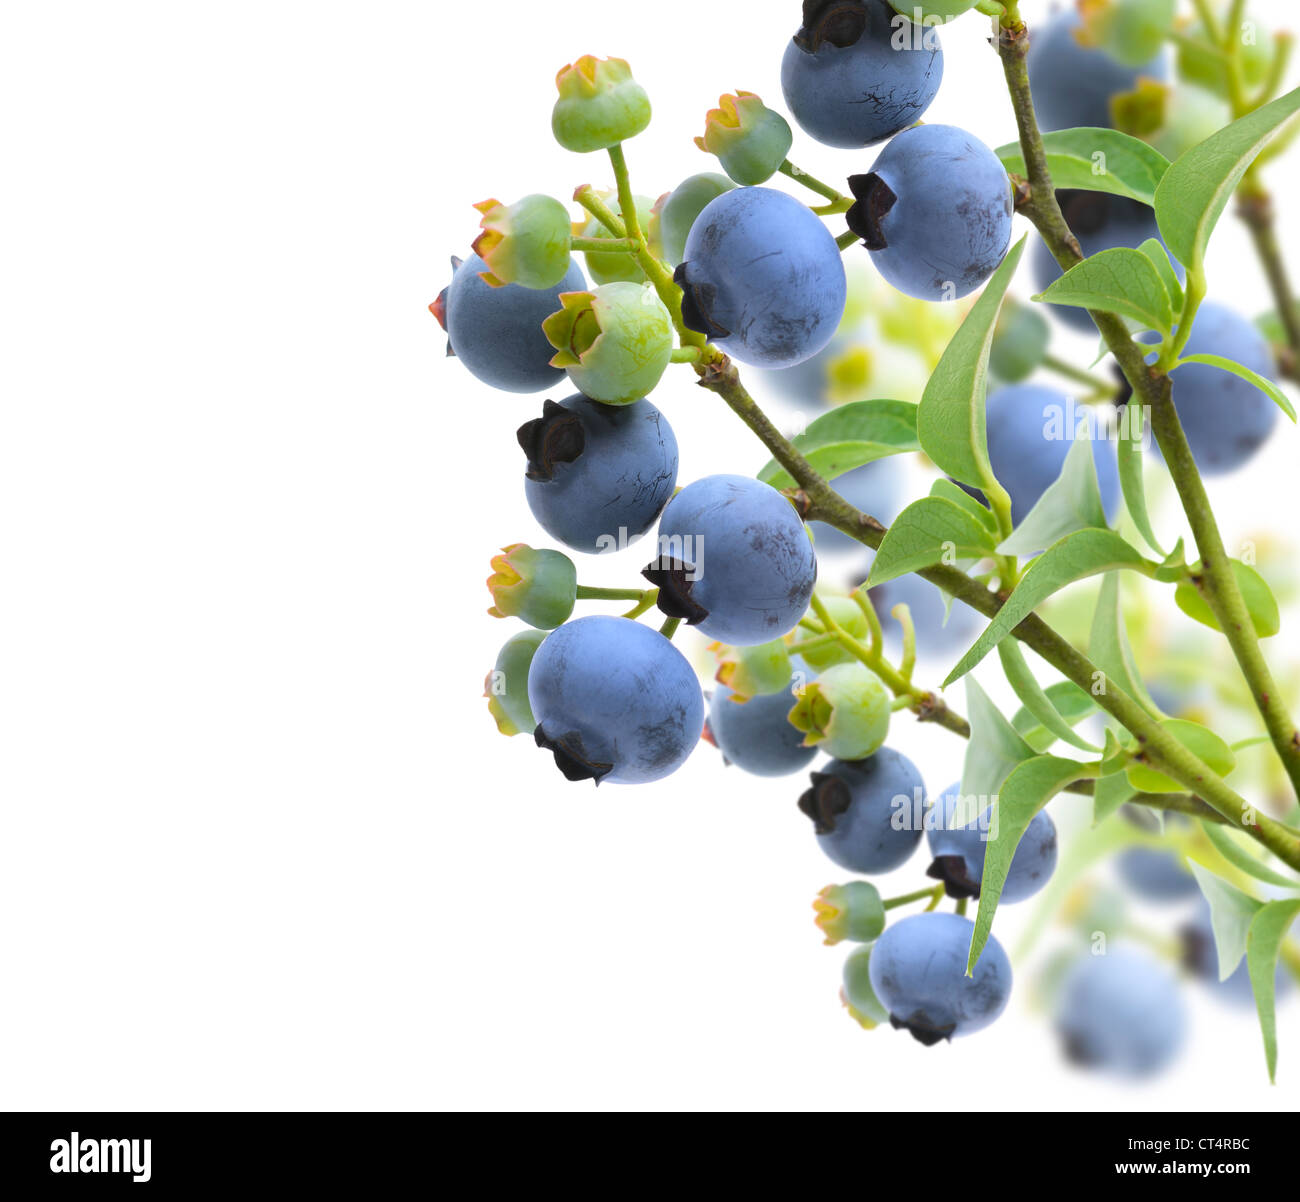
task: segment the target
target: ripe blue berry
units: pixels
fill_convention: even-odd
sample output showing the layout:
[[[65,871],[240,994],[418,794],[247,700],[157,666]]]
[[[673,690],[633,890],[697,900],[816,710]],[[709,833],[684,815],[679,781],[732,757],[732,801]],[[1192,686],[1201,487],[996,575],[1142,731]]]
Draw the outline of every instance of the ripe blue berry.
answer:
[[[760,186],[729,190],[709,203],[696,220],[687,239],[684,258],[673,277],[683,289],[682,320],[741,362],[764,367],[789,367],[811,356],[831,342],[843,313],[848,288],[839,249],[825,225],[804,205],[786,193]]]
[[[791,690],[756,696],[740,703],[730,688],[718,686],[713,693],[708,716],[708,736],[728,761],[746,772],[759,776],[782,776],[803,770],[817,754],[817,748],[804,746],[802,733],[789,722],[788,716],[795,703]]]
[[[545,401],[542,417],[520,427],[517,437],[528,459],[524,491],[531,512],[548,534],[574,549],[592,554],[619,549],[642,535],[659,515],[675,488],[678,460],[677,442],[667,419],[647,399],[620,406],[605,405],[578,394],[560,403]]]
[[[529,703],[537,724],[534,734],[537,745],[551,751],[565,779],[642,783],[666,777],[682,765],[700,740],[704,719],[703,697],[696,676],[684,656],[659,632],[623,617],[591,616],[571,621],[549,635],[535,654],[528,676]]]
[[[954,898],[979,898],[986,853],[992,830],[982,826],[983,816],[964,827],[948,830],[960,796],[960,786],[959,782],[946,789],[927,815],[927,839],[934,859],[926,875],[944,882],[947,895]],[[1045,810],[1034,816],[1016,848],[1000,897],[1002,903],[1013,903],[1028,898],[1044,887],[1054,871],[1057,859],[1057,835],[1055,825]]]
[[[642,573],[660,589],[658,605],[668,616],[682,618],[714,639],[737,646],[767,642],[790,631],[805,614],[816,578],[816,560],[807,531],[789,501],[771,486],[744,476],[714,475],[693,482],[676,495],[664,510],[658,530],[658,559]]]
[[[850,177],[849,183],[856,202],[845,217],[851,230],[862,238],[878,270],[897,290],[926,301],[947,301],[963,297],[985,282],[1000,264],[1010,243],[1013,208],[1010,182],[1005,168],[989,148],[965,131],[949,125],[920,125],[898,135],[880,153],[869,174]]]
[[[900,866],[913,854],[921,838],[924,783],[913,762],[887,746],[866,759],[853,761],[831,760],[822,771],[811,773],[811,787],[799,798],[799,809],[812,820],[819,846],[832,861],[850,871],[866,874],[888,872]]]
[[[878,143],[918,121],[933,101],[943,76],[943,55],[936,32],[898,16],[886,0],[805,0],[803,24],[787,47],[782,64],[781,82],[786,104],[800,127],[818,142],[840,148],[856,148]]]
[[[1092,434],[1092,450],[1102,502],[1107,518],[1113,521],[1118,511],[1120,496],[1117,458],[1114,445],[1106,439],[1084,407],[1078,406],[1067,395],[1031,383],[1005,387],[989,395],[986,401],[986,424],[989,459],[995,476],[1011,497],[1013,522],[1019,524],[1050,485],[1058,478],[1074,437]],[[1089,415],[1088,428],[1083,434],[1076,434],[1076,422],[1083,415]],[[966,489],[978,497],[976,490]]]
[[[1137,248],[1150,239],[1160,237],[1153,210],[1148,206],[1130,198],[1083,190],[1061,189],[1055,194],[1066,221],[1077,238],[1085,257],[1119,247]],[[1062,276],[1062,270],[1045,243],[1040,239],[1035,241],[1032,251],[1032,273],[1037,291],[1043,291]],[[1083,333],[1095,334],[1095,327],[1087,310],[1078,307],[1049,303],[1048,307],[1053,315],[1065,324]],[[1185,273],[1180,265],[1174,266],[1181,279]]]
[[[1199,888],[1193,875],[1180,862],[1173,852],[1143,847],[1134,847],[1126,850],[1116,857],[1115,866],[1122,881],[1135,893],[1147,900],[1155,902],[1174,901],[1197,894]]]
[[[1113,124],[1111,102],[1114,97],[1134,90],[1141,78],[1160,81],[1166,78],[1167,67],[1162,55],[1157,55],[1145,64],[1134,67],[1119,62],[1100,48],[1086,46],[1079,41],[1081,22],[1077,13],[1068,10],[1052,18],[1033,31],[1027,59],[1027,67],[1036,115],[1044,132],[1077,127],[1109,127]]]
[[[1167,1065],[1177,1053],[1187,1032],[1184,1003],[1173,976],[1147,952],[1122,946],[1113,948],[1103,955],[1086,955],[1073,966],[1060,987],[1055,1023],[1068,1059],[1083,1067],[1105,1069],[1133,1077],[1149,1076]]]
[[[873,992],[889,1013],[891,1026],[907,1030],[925,1046],[976,1032],[991,1024],[1003,1011],[1011,994],[1012,972],[1008,957],[995,937],[990,936],[970,978],[965,975],[974,924],[962,915],[935,912],[914,914],[889,927],[872,947],[869,972]]]
[[[489,267],[478,255],[471,255],[463,261],[453,258],[453,280],[430,307],[448,336],[448,353],[455,355],[478,380],[507,392],[536,392],[556,384],[564,374],[549,363],[555,352],[542,330],[542,322],[560,307],[560,294],[582,290],[587,285],[580,268],[572,262],[562,281],[553,288],[537,290],[514,284],[494,288],[480,277]]]
[[[1232,471],[1250,460],[1271,435],[1279,413],[1274,403],[1251,383],[1217,367],[1195,363],[1178,366],[1171,374],[1173,402],[1201,473],[1212,476]],[[1199,308],[1183,355],[1209,353],[1232,359],[1268,379],[1276,375],[1276,364],[1267,341],[1253,324],[1222,305],[1206,302]],[[1158,455],[1159,447],[1152,441],[1152,447]]]

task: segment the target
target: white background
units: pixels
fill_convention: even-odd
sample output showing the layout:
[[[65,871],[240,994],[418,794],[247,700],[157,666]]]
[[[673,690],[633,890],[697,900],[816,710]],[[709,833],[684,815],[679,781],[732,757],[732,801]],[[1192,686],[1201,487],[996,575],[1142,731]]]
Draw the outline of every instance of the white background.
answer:
[[[485,616],[487,558],[505,542],[545,540],[525,509],[514,427],[539,411],[541,398],[494,394],[442,355],[443,340],[426,308],[477,229],[471,202],[609,182],[604,161],[561,152],[548,136],[554,71],[583,52],[626,56],[655,101],[654,124],[627,152],[638,190],[655,195],[710,164],[691,143],[720,91],[747,88],[777,104],[779,60],[799,6],[659,0],[653,5],[315,3],[9,5],[1,45],[4,427],[0,443],[0,999],[0,1104],[9,1107],[935,1107],[1285,1107],[1300,1097],[1300,1027],[1283,1011],[1281,1085],[1267,1087],[1254,1023],[1193,997],[1195,1047],[1174,1071],[1138,1091],[1061,1070],[1046,1024],[1021,1002],[983,1036],[927,1050],[891,1030],[862,1033],[836,999],[843,949],[824,949],[811,923],[813,893],[837,877],[793,805],[799,781],[759,782],[724,769],[706,747],[676,778],[638,790],[567,786],[528,740],[499,738],[479,694],[507,625]],[[1015,134],[997,63],[974,16],[946,33],[947,79],[926,120],[964,124],[994,146]],[[754,472],[765,453],[683,369],[654,394],[682,442],[681,482],[714,471]],[[1296,430],[1286,426],[1245,475],[1213,483],[1229,545],[1294,508]],[[1210,257],[1213,293],[1252,313],[1266,306],[1262,277],[1230,216]],[[959,772],[961,741],[899,718],[895,740],[939,787]],[[834,153],[799,137],[792,158],[829,180],[868,169],[874,152]],[[588,583],[630,584],[641,563],[637,552],[580,566]],[[920,884],[920,856],[885,891]],[[1294,660],[1297,643],[1284,633],[1269,654]],[[1252,5],[1277,24],[1289,4]]]

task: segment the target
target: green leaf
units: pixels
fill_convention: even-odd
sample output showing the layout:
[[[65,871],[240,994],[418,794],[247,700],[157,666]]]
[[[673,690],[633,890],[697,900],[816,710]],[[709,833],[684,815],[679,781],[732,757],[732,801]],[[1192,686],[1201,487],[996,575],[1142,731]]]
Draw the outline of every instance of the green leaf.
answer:
[[[993,553],[994,541],[986,526],[962,506],[946,499],[930,496],[908,505],[890,526],[877,551],[868,580],[869,588],[926,567],[942,563],[953,564],[958,558],[982,558]]]
[[[1280,614],[1278,604],[1267,582],[1254,568],[1238,560],[1231,560],[1233,572],[1257,636],[1261,638],[1271,637],[1280,631]],[[1221,627],[1201,592],[1193,583],[1184,580],[1175,590],[1175,602],[1184,613],[1198,622],[1219,632]],[[1193,573],[1201,571],[1198,564]]]
[[[1080,530],[1093,528],[1106,529],[1107,524],[1098,484],[1091,439],[1081,435],[1075,435],[1059,476],[1048,487],[1012,534],[997,548],[1003,554],[1022,557],[1032,556],[1068,535]]]
[[[838,406],[811,422],[804,433],[790,440],[819,474],[829,480],[852,469],[886,456],[921,449],[917,437],[917,407],[914,403],[894,400],[865,400]],[[759,473],[758,478],[778,489],[794,488],[797,482],[774,460],[770,460]]]
[[[1148,562],[1119,535],[1109,530],[1086,529],[1070,534],[1055,544],[1030,564],[1019,584],[983,633],[945,680],[945,687],[968,672],[998,643],[1047,598],[1067,585],[1090,576],[1122,568],[1145,569]]]
[[[1236,968],[1246,951],[1248,931],[1256,914],[1261,908],[1261,904],[1196,861],[1188,862],[1210,907],[1212,928],[1218,955],[1220,981],[1226,980]]]
[[[1217,775],[1226,777],[1236,766],[1236,757],[1226,742],[1207,727],[1186,719],[1162,719],[1159,725],[1207,765]],[[1156,793],[1177,793],[1187,791],[1185,786],[1144,763],[1130,763],[1126,770],[1130,782],[1138,791]]]
[[[1100,775],[1104,777],[1121,773],[1126,766],[1131,755],[1130,751],[1120,740],[1113,729],[1108,726],[1105,732],[1105,742],[1102,759],[1100,766]]]
[[[1066,723],[1073,727],[1096,711],[1096,706],[1089,694],[1071,681],[1061,680],[1047,686],[1044,692],[1050,704]],[[1036,753],[1044,752],[1057,741],[1057,736],[1044,726],[1027,707],[1022,707],[1013,717],[1012,726]]]
[[[1078,263],[1033,299],[1042,301],[1116,313],[1132,318],[1148,328],[1168,333],[1175,322],[1172,302],[1160,274],[1147,256],[1131,248],[1121,247],[1101,251]]]
[[[967,712],[971,730],[963,767],[960,798],[951,823],[953,827],[968,825],[992,803],[1006,777],[1019,763],[1033,758],[1036,754],[995,706],[972,676],[966,682]]]
[[[1182,285],[1172,264],[1168,252],[1158,238],[1151,238],[1142,243],[1138,248],[1154,265],[1164,284],[1176,314],[1181,311],[1184,301],[1184,293]]]
[[[1178,363],[1200,363],[1216,367],[1235,375],[1253,385],[1268,396],[1294,424],[1297,420],[1297,414],[1291,402],[1274,382],[1245,366],[1230,359],[1218,355],[1206,353],[1197,353],[1181,356]]]
[[[1024,251],[1024,237],[1008,253],[953,337],[928,381],[918,409],[917,428],[921,446],[940,469],[957,480],[988,492],[997,485],[988,460],[985,409],[988,363],[998,315],[1007,288]]]
[[[1173,255],[1189,269],[1200,270],[1208,240],[1231,195],[1252,162],[1292,115],[1300,110],[1300,89],[1296,89],[1234,122],[1180,156],[1165,173],[1155,191],[1154,206],[1161,236]]]
[[[945,477],[939,477],[932,485],[929,495],[954,502],[960,506],[978,520],[993,534],[997,533],[997,519],[990,509],[951,480]]]
[[[1165,553],[1155,536],[1150,519],[1145,496],[1142,436],[1145,412],[1141,404],[1130,404],[1125,406],[1118,423],[1117,459],[1121,487],[1127,509],[1138,532],[1152,550],[1163,558]]]
[[[1007,639],[997,645],[1004,672],[1014,691],[1025,707],[1056,737],[1085,752],[1099,752],[1100,748],[1078,735],[1062,715],[1057,711],[1032,672],[1016,640]]]
[[[967,976],[977,962],[991,932],[994,914],[1018,843],[1035,815],[1053,797],[1069,784],[1087,774],[1078,762],[1047,756],[1039,756],[1020,764],[1007,776],[998,793],[994,818],[986,848],[979,903],[968,960]]]
[[[1202,820],[1200,824],[1208,839],[1229,863],[1244,873],[1267,884],[1292,890],[1300,889],[1300,879],[1289,878],[1271,869],[1233,838],[1228,829],[1221,824]]]
[[[1089,658],[1106,679],[1094,682],[1094,693],[1113,684],[1157,718],[1160,712],[1150,697],[1135,666],[1124,628],[1119,596],[1119,578],[1117,573],[1109,573],[1103,581],[1096,607],[1089,640]]]
[[[1154,203],[1158,184],[1169,167],[1168,159],[1141,140],[1114,130],[1094,127],[1076,127],[1042,135],[1049,168],[1056,188],[1082,189],[1127,197],[1149,205]],[[1010,173],[1025,176],[1027,171],[1019,143],[1015,141],[997,149],[996,154]]]
[[[1261,908],[1251,923],[1246,943],[1246,957],[1263,1038],[1270,1081],[1275,1081],[1277,1057],[1275,998],[1275,974],[1281,943],[1300,910],[1300,898],[1269,902]]]
[[[1124,772],[1117,772],[1100,778],[1095,782],[1093,804],[1093,825],[1097,826],[1116,812],[1121,806],[1129,801],[1137,792],[1128,781]]]

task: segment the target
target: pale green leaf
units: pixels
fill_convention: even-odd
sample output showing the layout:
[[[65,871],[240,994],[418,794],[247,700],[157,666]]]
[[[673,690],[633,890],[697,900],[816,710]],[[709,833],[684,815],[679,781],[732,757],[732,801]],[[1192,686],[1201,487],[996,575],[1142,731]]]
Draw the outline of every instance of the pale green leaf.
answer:
[[[1274,382],[1238,362],[1218,355],[1207,353],[1196,353],[1182,356],[1178,363],[1199,363],[1215,367],[1235,375],[1251,384],[1270,398],[1294,424],[1297,420],[1297,414],[1291,402]]]
[[[1096,706],[1089,694],[1071,681],[1061,680],[1047,686],[1044,692],[1054,710],[1072,727],[1097,711]],[[1029,709],[1022,706],[1012,718],[1013,727],[1036,753],[1044,752],[1057,741],[1057,736],[1045,727]]]
[[[1122,568],[1144,570],[1148,564],[1139,553],[1119,535],[1109,530],[1085,529],[1069,535],[1048,549],[1031,564],[1019,584],[983,633],[945,680],[945,687],[968,672],[999,642],[1047,598],[1067,585],[1090,576]]]
[[[917,433],[917,407],[914,403],[894,400],[865,400],[838,406],[811,422],[805,432],[791,440],[818,473],[829,480],[852,469],[886,456],[920,449]],[[794,488],[795,480],[773,458],[759,471],[758,478],[778,489]]]
[[[939,477],[932,483],[930,495],[954,502],[966,510],[992,532],[996,533],[998,528],[996,517],[989,508],[947,477]]]
[[[1256,914],[1261,908],[1260,903],[1194,860],[1188,863],[1210,907],[1212,928],[1218,957],[1220,981],[1226,980],[1237,967],[1246,951],[1248,931]]]
[[[1164,174],[1155,192],[1154,205],[1161,236],[1175,257],[1187,267],[1199,270],[1210,236],[1229,199],[1252,162],[1292,115],[1300,110],[1300,89],[1296,89],[1226,126],[1179,157]]]
[[[993,554],[994,541],[986,526],[960,504],[931,495],[912,503],[891,524],[880,545],[872,565],[868,583],[870,587],[939,563],[953,564],[957,559],[980,558]]]
[[[961,795],[951,823],[953,827],[969,825],[991,804],[1004,780],[1016,765],[1035,756],[1035,752],[1023,739],[992,702],[973,676],[966,681],[967,714],[971,729],[962,772]]]
[[[1270,1081],[1274,1081],[1276,1076],[1277,1050],[1275,1001],[1275,974],[1281,943],[1300,910],[1300,898],[1269,902],[1261,908],[1251,924],[1246,943],[1247,962],[1263,1038]]]
[[[1161,278],[1172,303],[1175,313],[1181,312],[1184,301],[1183,286],[1164,246],[1157,238],[1150,238],[1141,244],[1137,249],[1152,262]]]
[[[1092,685],[1094,695],[1113,684],[1155,717],[1160,717],[1158,708],[1150,697],[1135,666],[1125,631],[1120,603],[1118,573],[1110,573],[1105,577],[1099,594],[1089,637],[1089,659],[1105,678]]]
[[[1075,732],[1066,719],[1054,706],[1028,665],[1016,639],[1005,639],[997,646],[1005,675],[1022,704],[1056,737],[1085,752],[1098,752],[1099,748]]]
[[[1149,205],[1154,203],[1157,186],[1170,165],[1165,157],[1141,140],[1115,130],[1095,127],[1078,127],[1044,134],[1043,141],[1053,182],[1057,188],[1082,189],[1127,197]],[[1026,176],[1027,170],[1019,142],[1014,142],[998,148],[996,154],[1010,173]]]
[[[1163,558],[1165,553],[1155,536],[1149,516],[1145,494],[1144,475],[1144,459],[1141,439],[1146,414],[1141,404],[1128,404],[1122,411],[1118,425],[1117,455],[1120,483],[1128,512],[1138,532],[1152,550]]]
[[[1195,755],[1217,775],[1226,776],[1234,769],[1236,762],[1235,756],[1228,744],[1214,732],[1200,724],[1183,719],[1167,718],[1160,721],[1159,726]],[[1185,791],[1185,786],[1144,763],[1133,762],[1126,770],[1130,782],[1138,791],[1156,793],[1177,793]]]
[[[1289,878],[1265,865],[1240,843],[1223,824],[1202,820],[1201,826],[1209,840],[1228,862],[1244,873],[1267,884],[1292,890],[1300,889],[1300,879]]]
[[[1271,637],[1280,631],[1281,621],[1278,603],[1267,582],[1253,567],[1237,560],[1231,560],[1233,571],[1257,637]],[[1189,581],[1182,581],[1175,590],[1175,602],[1183,612],[1198,622],[1214,630],[1221,630],[1219,623],[1199,589]]]
[[[1172,303],[1160,274],[1147,256],[1131,248],[1121,247],[1104,250],[1078,263],[1033,299],[1041,301],[1115,313],[1132,318],[1146,328],[1169,333],[1175,320]]]
[[[997,484],[988,460],[985,411],[989,357],[999,311],[1007,288],[1024,251],[1024,237],[1008,253],[948,345],[928,381],[918,410],[917,429],[921,446],[938,467],[953,478],[988,492]]]
[[[1136,792],[1123,772],[1117,772],[1100,778],[1095,782],[1093,804],[1093,826],[1098,825],[1107,819],[1134,796]]]
[[[1075,436],[1059,475],[1047,488],[1020,524],[998,549],[1002,554],[1021,557],[1032,556],[1068,535],[1084,529],[1095,528],[1105,529],[1107,524],[1098,484],[1091,440],[1085,436]]]

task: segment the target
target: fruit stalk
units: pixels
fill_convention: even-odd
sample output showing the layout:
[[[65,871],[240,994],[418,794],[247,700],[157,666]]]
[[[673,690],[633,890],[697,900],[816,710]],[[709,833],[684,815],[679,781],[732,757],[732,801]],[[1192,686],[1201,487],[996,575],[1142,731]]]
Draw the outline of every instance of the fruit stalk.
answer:
[[[1119,317],[1108,312],[1088,311],[1133,390],[1133,399],[1146,407],[1156,439],[1176,487],[1201,557],[1200,587],[1229,644],[1298,798],[1300,795],[1300,735],[1264,659],[1202,481],[1172,399],[1169,375],[1146,366],[1145,351],[1131,338]],[[997,44],[1015,113],[1030,190],[1021,210],[1036,227],[1064,271],[1083,260],[1083,255],[1059,208],[1033,106],[1027,71],[1028,29],[1008,11]],[[1189,326],[1195,300],[1183,314],[1183,325]],[[1189,296],[1192,290],[1194,270],[1189,269]],[[1220,810],[1237,821],[1241,816]]]

